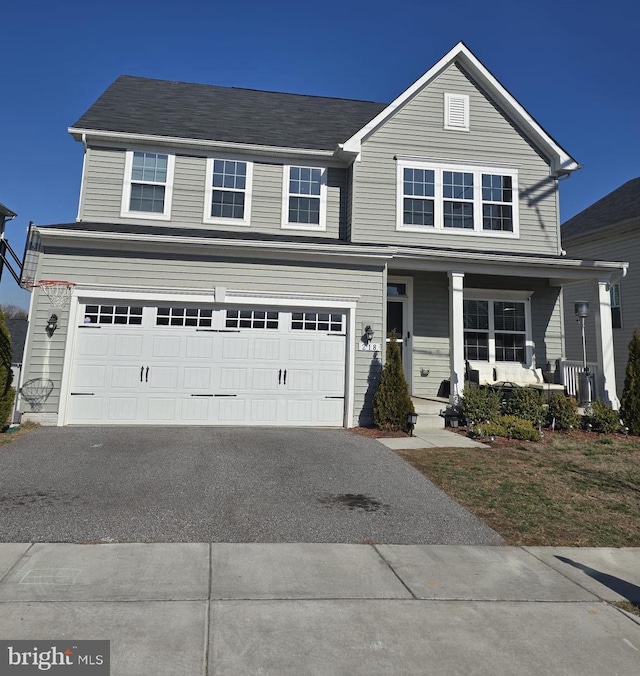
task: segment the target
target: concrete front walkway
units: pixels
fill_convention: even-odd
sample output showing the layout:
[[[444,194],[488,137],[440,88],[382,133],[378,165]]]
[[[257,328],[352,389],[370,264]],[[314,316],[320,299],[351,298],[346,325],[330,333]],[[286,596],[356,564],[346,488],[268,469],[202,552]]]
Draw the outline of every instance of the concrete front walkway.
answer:
[[[439,674],[470,673],[480,676],[560,674],[637,676],[640,662],[640,618],[626,614],[605,602],[622,598],[640,601],[640,549],[578,549],[401,545],[296,544],[206,544],[200,543],[83,545],[41,544],[0,544],[0,638],[13,640],[54,639],[107,639],[111,641],[111,676],[170,676],[271,674],[275,676],[316,674],[337,675]]]

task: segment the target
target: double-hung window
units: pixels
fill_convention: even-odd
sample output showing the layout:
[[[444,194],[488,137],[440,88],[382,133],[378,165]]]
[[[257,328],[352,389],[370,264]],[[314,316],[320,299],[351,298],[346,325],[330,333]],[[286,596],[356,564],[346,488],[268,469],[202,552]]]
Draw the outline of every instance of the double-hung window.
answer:
[[[621,302],[620,291],[620,284],[616,283],[610,287],[610,302],[611,306],[612,328],[617,329],[622,328]]]
[[[251,191],[253,167],[253,163],[249,161],[218,158],[208,158],[206,176],[206,192],[204,218],[204,222],[249,225],[251,214]]]
[[[283,217],[282,224],[283,228],[289,228],[313,230],[326,230],[326,183],[327,169],[319,167],[291,166],[284,166]]]
[[[527,301],[511,300],[465,299],[463,307],[464,339],[465,359],[474,361],[503,362],[516,362],[527,364],[529,357],[527,349],[529,331]]]
[[[397,190],[398,197],[397,214],[397,229],[415,232],[457,232],[514,237],[518,235],[518,199],[517,172],[511,169],[439,164],[407,159],[398,159]]]
[[[167,220],[170,218],[175,156],[159,152],[141,151],[127,151],[125,161],[125,176],[122,201],[121,216]]]

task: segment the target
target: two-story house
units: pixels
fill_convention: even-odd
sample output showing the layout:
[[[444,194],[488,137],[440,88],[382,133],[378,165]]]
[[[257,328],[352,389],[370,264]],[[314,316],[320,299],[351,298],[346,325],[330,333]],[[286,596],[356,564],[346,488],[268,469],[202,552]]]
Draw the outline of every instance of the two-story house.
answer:
[[[452,398],[463,391],[466,360],[538,366],[563,358],[562,284],[589,279],[602,284],[625,265],[567,259],[560,246],[557,181],[580,167],[461,42],[390,104],[296,95],[120,76],[69,130],[85,151],[77,222],[37,227],[33,232],[41,239],[26,355],[25,379],[47,379],[54,387],[33,417],[52,424],[137,424],[348,425],[369,423],[388,332],[397,330],[411,394],[425,398],[449,391]],[[73,284],[69,304],[56,310],[56,325],[50,324],[52,309],[37,280],[59,279]]]

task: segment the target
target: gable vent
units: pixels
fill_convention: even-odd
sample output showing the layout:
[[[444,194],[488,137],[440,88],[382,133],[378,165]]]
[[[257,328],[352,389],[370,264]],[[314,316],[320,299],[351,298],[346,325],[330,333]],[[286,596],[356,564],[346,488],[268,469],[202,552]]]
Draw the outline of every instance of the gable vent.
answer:
[[[444,125],[445,129],[465,130],[469,130],[469,95],[445,93],[444,108]]]

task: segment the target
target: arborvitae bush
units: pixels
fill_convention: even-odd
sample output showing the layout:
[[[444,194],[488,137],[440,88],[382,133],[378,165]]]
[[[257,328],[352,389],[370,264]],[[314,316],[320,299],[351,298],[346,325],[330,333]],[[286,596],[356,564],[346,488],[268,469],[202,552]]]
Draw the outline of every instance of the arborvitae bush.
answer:
[[[575,398],[566,396],[563,392],[555,392],[551,395],[547,412],[547,424],[557,430],[570,430],[579,427],[579,419],[577,411],[578,406]]]
[[[396,338],[395,332],[391,333],[389,342],[387,343],[386,360],[381,376],[379,387],[374,397],[373,407],[374,423],[378,428],[395,431],[409,431],[408,414],[415,412],[414,406],[408,391],[408,387],[402,365],[401,353]]]
[[[534,426],[542,423],[545,419],[546,409],[543,395],[539,390],[531,388],[519,388],[513,390],[510,397],[504,403],[503,411],[505,415],[515,416],[522,419],[530,421]]]
[[[492,421],[500,416],[500,397],[497,392],[488,388],[480,387],[467,387],[461,400],[462,411],[467,424],[474,424],[486,421]]]
[[[11,413],[13,406],[15,391],[11,386],[13,375],[11,368],[12,355],[10,335],[6,327],[2,311],[0,309],[0,430],[5,426]]]
[[[613,410],[609,405],[601,401],[597,400],[592,402],[586,407],[583,422],[586,426],[591,425],[591,429],[596,432],[605,433],[612,433],[618,431],[620,426],[618,411]]]
[[[628,346],[629,354],[625,375],[625,379],[620,411],[622,419],[629,429],[630,433],[636,436],[640,436],[640,336],[636,329]]]

